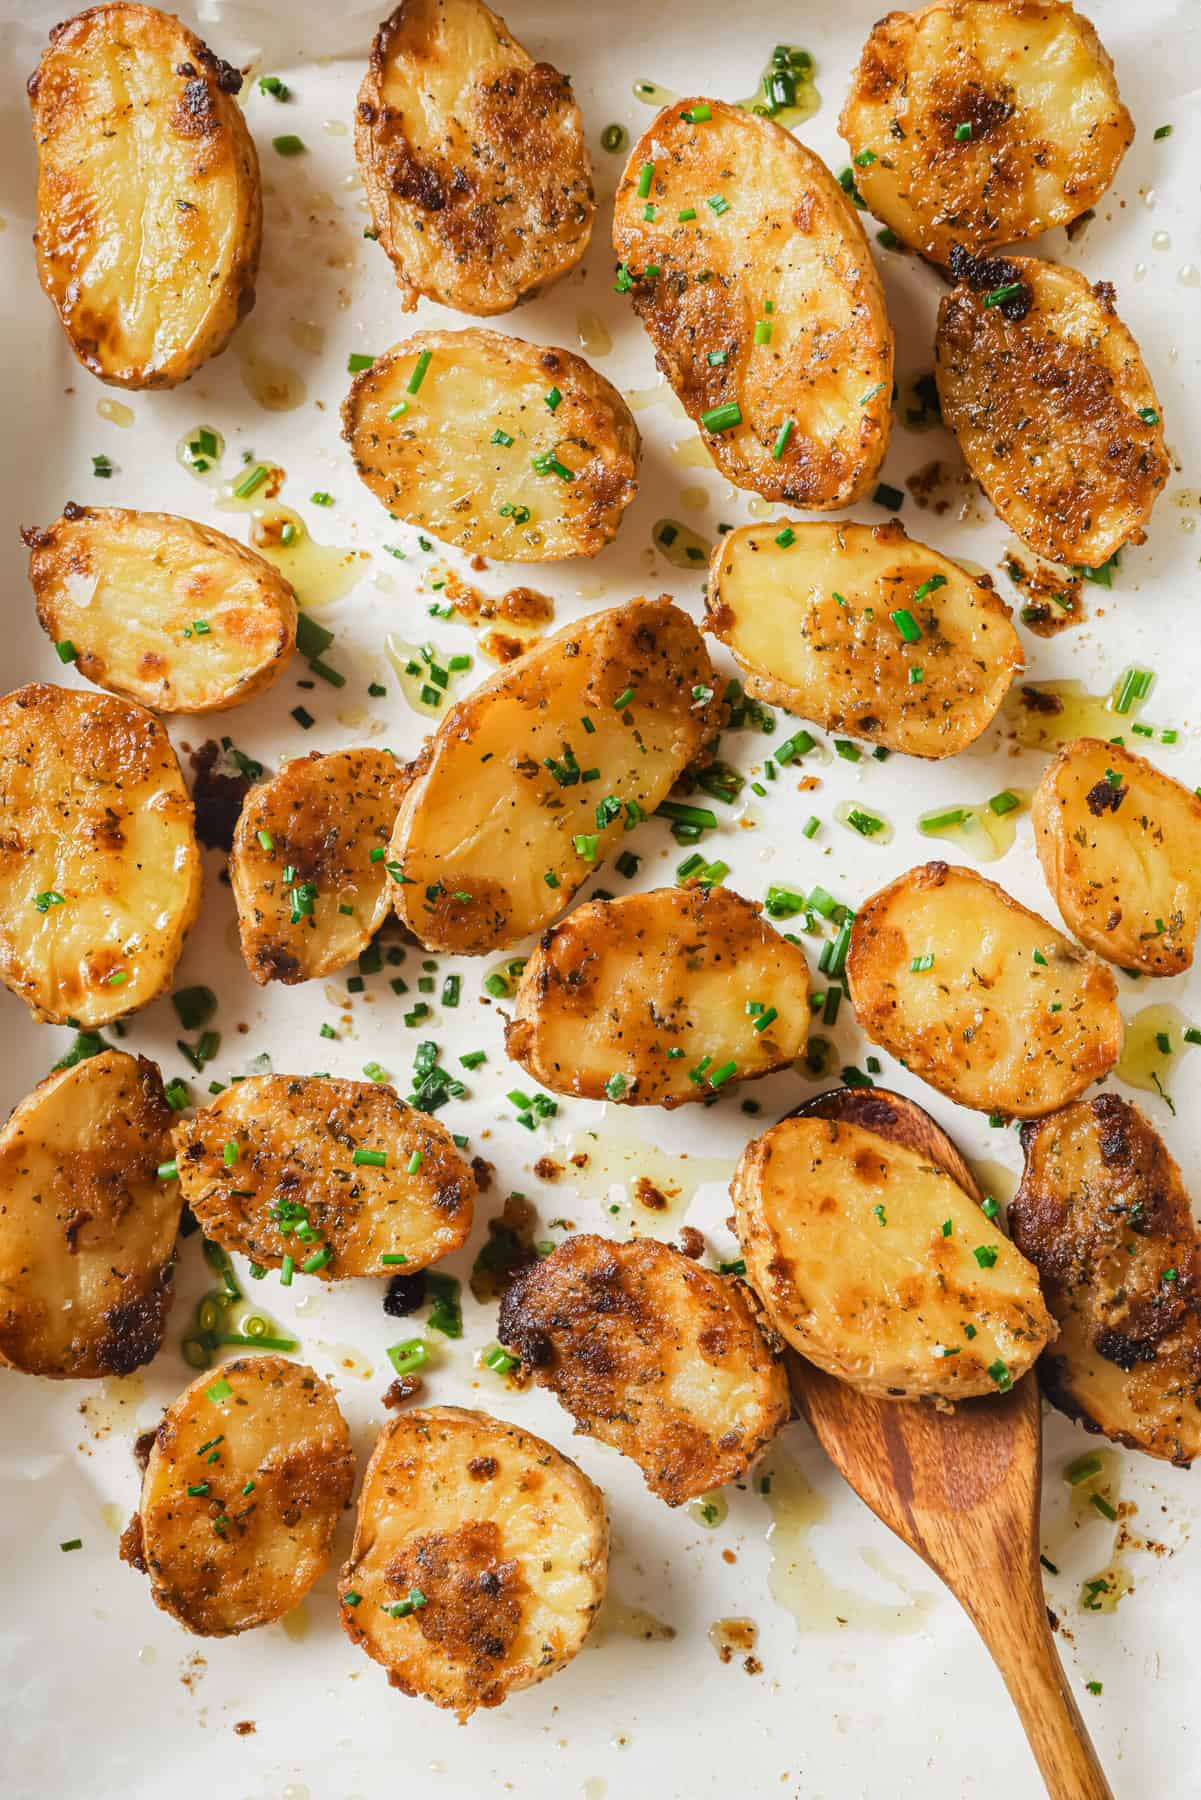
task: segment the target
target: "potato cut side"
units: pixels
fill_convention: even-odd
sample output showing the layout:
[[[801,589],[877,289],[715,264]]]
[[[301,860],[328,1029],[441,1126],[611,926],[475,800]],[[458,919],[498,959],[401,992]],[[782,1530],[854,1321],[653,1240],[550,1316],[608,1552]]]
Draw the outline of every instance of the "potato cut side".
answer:
[[[1156,976],[1175,976],[1190,967],[1201,916],[1201,803],[1196,794],[1120,744],[1085,737],[1065,744],[1046,768],[1033,797],[1032,812],[1036,845],[1047,883],[1068,926],[1091,949],[1113,963]]]
[[[122,699],[34,683],[0,698],[0,976],[40,1020],[96,1027],[145,1005],[168,987],[187,932],[200,909],[201,869],[192,804],[174,751],[161,725],[145,710]]]
[[[525,967],[506,1034],[506,1051],[539,1083],[558,1093],[635,1105],[675,1106],[698,1100],[737,1080],[758,1077],[790,1064],[805,1049],[809,1016],[808,972],[804,954],[761,919],[761,908],[725,887],[657,890],[583,905],[547,931]]]
[[[1201,1244],[1180,1170],[1160,1138],[1137,1108],[1108,1093],[1022,1128],[1025,1170],[1008,1214],[1015,1241],[1039,1271],[1051,1311],[1059,1322],[1059,1339],[1038,1365],[1043,1388],[1051,1403],[1087,1430],[1185,1467],[1201,1452]]]
[[[46,1078],[17,1106],[0,1132],[0,1361],[31,1374],[58,1377],[125,1375],[152,1359],[162,1343],[171,1294],[180,1198],[176,1183],[158,1180],[157,1170],[170,1156],[170,1112],[157,1066],[145,1059],[109,1049]]]
[[[706,627],[730,648],[744,673],[748,692],[832,730],[843,730],[902,752],[933,759],[953,755],[975,741],[993,720],[1024,657],[1008,611],[987,575],[973,576],[949,559],[910,538],[897,520],[875,527],[846,523],[776,521],[737,528],[719,539],[712,555]]]
[[[292,588],[268,562],[221,532],[171,514],[69,505],[47,530],[26,534],[31,546],[30,573],[40,623],[52,641],[73,646],[75,666],[89,681],[159,712],[203,713],[237,705],[267,688],[282,671],[295,646],[297,607]]]
[[[1111,971],[997,886],[969,869],[932,862],[906,872],[869,899],[856,913],[846,967],[851,998],[861,1029],[924,1080],[964,1106],[1026,1118],[1042,1116],[1070,1102],[1113,1067],[1122,1051],[1123,1027]]]
[[[627,602],[559,631],[499,671],[451,710],[414,765],[388,855],[398,868],[392,903],[401,921],[428,948],[479,955],[512,945],[548,924],[638,820],[654,812],[684,768],[697,757],[719,723],[715,676],[700,634],[686,615],[665,598]]]
[[[122,1541],[122,1556],[149,1575],[154,1602],[193,1634],[224,1637],[275,1621],[301,1601],[328,1564],[338,1517],[349,1502],[355,1470],[349,1434],[332,1388],[305,1365],[272,1355],[242,1357],[200,1375],[166,1411],[155,1435],[143,1481],[139,1511]]]
[[[186,379],[224,348],[240,318],[253,307],[262,226],[259,172],[255,148],[237,101],[243,78],[172,15],[137,3],[92,6],[56,29],[28,86],[39,169],[35,243],[41,285],[54,303],[75,356],[102,381],[129,388],[171,387]]]
[[[207,1237],[263,1266],[277,1269],[288,1255],[299,1269],[311,1258],[323,1258],[312,1272],[327,1280],[417,1271],[461,1246],[470,1231],[475,1179],[445,1126],[401,1101],[391,1087],[370,1082],[271,1075],[237,1081],[189,1120],[179,1121],[174,1136],[181,1191]]]
[[[570,351],[534,345],[487,330],[470,328],[459,331],[426,331],[396,345],[356,378],[342,406],[343,430],[359,476],[389,512],[464,550],[510,561],[539,562],[594,555],[612,540],[636,491],[640,438],[632,416],[617,389]]]
[[[776,1328],[807,1360],[877,1398],[952,1400],[1007,1390],[1032,1364],[1056,1330],[1043,1302],[1035,1270],[966,1193],[924,1154],[854,1124],[809,1116],[786,1119],[746,1146],[731,1184],[738,1234],[751,1280]]]
[[[252,977],[262,985],[274,979],[290,985],[330,974],[363,952],[388,915],[391,881],[386,848],[409,773],[389,752],[367,748],[314,754],[288,760],[273,779],[250,789],[238,819],[229,869],[237,910],[243,955]]]
[[[357,99],[355,149],[379,243],[394,264],[404,307],[411,311],[420,295],[472,315],[504,313],[571,270],[583,256],[591,234],[594,211],[592,167],[570,81],[548,62],[534,62],[497,15],[479,0],[404,0],[379,27]]]
[[[636,1461],[653,1493],[673,1506],[742,1476],[790,1416],[791,1402],[784,1368],[765,1342],[740,1286],[652,1237],[619,1244],[591,1234],[572,1237],[522,1274],[501,1300],[499,1338],[574,1417],[578,1432],[598,1438]]]
[[[982,260],[954,255],[951,263],[959,284],[940,302],[935,373],[944,421],[955,434],[969,468],[1006,524],[1035,552],[1054,561],[1094,568],[1106,563],[1124,544],[1142,542],[1154,502],[1170,472],[1158,399],[1133,337],[1116,314],[1113,287],[1102,281],[1091,287],[1079,272],[1032,258]]]
[[[391,1686],[456,1712],[462,1721],[478,1708],[498,1706],[513,1691],[532,1685],[566,1665],[580,1648],[606,1590],[608,1533],[603,1494],[575,1465],[538,1437],[482,1413],[454,1406],[407,1412],[388,1421],[379,1435],[360,1493],[353,1547],[340,1580],[341,1619],[351,1640],[387,1670]]]
[[[733,484],[772,499],[823,511],[846,506],[866,492],[884,459],[890,427],[894,344],[874,263],[854,208],[821,160],[780,125],[719,101],[683,100],[664,109],[633,148],[615,201],[614,244],[635,310],[649,333],[658,364],[701,432],[714,462]],[[700,107],[705,115],[695,123],[687,115]]]
[[[891,11],[875,25],[864,47],[838,127],[853,156],[855,181],[870,210],[908,244],[945,266],[955,245],[972,250],[1033,238],[1098,204],[1134,136],[1134,123],[1120,98],[1111,60],[1088,20],[1059,0],[939,0],[916,12]]]

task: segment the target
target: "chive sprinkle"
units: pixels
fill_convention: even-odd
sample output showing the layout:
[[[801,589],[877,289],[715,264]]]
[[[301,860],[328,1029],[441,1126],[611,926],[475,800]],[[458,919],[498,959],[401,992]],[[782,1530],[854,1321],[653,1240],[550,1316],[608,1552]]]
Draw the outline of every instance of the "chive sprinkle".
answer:
[[[781,425],[774,442],[771,453],[773,460],[781,460],[794,428],[794,421],[789,417]]]
[[[739,403],[735,401],[722,404],[704,411],[701,415],[700,422],[703,429],[711,433],[719,433],[736,427],[743,422]]]
[[[419,390],[424,380],[432,359],[432,352],[425,348],[418,356],[405,390],[410,394],[415,395]]]

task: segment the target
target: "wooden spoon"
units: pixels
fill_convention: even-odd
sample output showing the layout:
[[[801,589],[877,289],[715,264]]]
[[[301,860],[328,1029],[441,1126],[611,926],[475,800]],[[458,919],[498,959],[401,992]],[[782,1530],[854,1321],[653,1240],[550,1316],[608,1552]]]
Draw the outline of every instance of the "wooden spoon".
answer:
[[[1112,1793],[1066,1681],[1049,1627],[1039,1564],[1041,1409],[1035,1377],[1030,1372],[1005,1396],[964,1401],[947,1414],[925,1404],[873,1399],[790,1352],[790,1376],[796,1401],[834,1465],[867,1505],[943,1579],[976,1626],[1007,1684],[1051,1800],[1113,1800]],[[924,1154],[980,1204],[983,1198],[970,1169],[951,1140],[920,1106],[890,1091],[841,1088],[819,1096],[789,1116],[818,1116],[854,1124]]]

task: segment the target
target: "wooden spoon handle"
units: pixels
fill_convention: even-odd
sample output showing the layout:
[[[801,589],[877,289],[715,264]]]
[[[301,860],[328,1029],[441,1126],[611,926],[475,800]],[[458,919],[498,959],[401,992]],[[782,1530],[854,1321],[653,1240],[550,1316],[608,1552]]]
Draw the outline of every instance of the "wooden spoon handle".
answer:
[[[1115,1800],[1065,1677],[1047,1620],[1040,1579],[1036,1576],[1032,1585],[1016,1580],[1010,1592],[983,1596],[968,1608],[1005,1681],[1045,1783],[1050,1800]]]

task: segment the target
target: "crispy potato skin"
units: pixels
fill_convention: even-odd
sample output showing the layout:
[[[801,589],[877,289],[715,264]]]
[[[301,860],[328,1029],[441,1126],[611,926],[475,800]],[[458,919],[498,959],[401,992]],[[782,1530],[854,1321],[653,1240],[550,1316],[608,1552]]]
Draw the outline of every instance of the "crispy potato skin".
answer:
[[[819,158],[779,125],[718,101],[708,101],[713,118],[693,125],[682,114],[699,100],[683,100],[663,110],[632,150],[615,202],[614,249],[634,277],[630,297],[651,338],[658,364],[694,420],[721,403],[738,402],[742,423],[729,431],[701,433],[718,467],[736,486],[819,511],[847,506],[866,492],[883,460],[890,431],[894,341],[875,267],[856,211]],[[756,346],[752,338],[766,298],[774,301],[771,344]],[[657,216],[647,223],[638,179],[647,162],[655,166],[649,199]],[[705,196],[726,197],[729,210],[715,214]],[[792,428],[778,457],[772,453],[787,420]],[[692,206],[697,219],[680,224],[676,213]],[[725,351],[725,363],[710,365],[709,352]]]
[[[250,789],[238,819],[229,866],[244,958],[254,981],[293,984],[327,975],[363,952],[388,915],[390,878],[383,861],[370,861],[370,850],[386,846],[410,773],[387,752],[368,748],[314,754],[288,760],[273,779]],[[291,892],[306,883],[317,887],[310,913],[293,922]],[[282,879],[285,866],[296,871],[291,885]],[[259,841],[260,830],[273,841],[270,851]],[[338,911],[343,903],[354,906],[351,916]]]
[[[208,1238],[269,1268],[280,1267],[285,1253],[300,1258],[320,1246],[332,1251],[332,1259],[317,1272],[323,1280],[392,1275],[395,1269],[380,1262],[384,1253],[403,1255],[405,1272],[415,1272],[461,1246],[471,1229],[475,1178],[445,1126],[403,1103],[391,1087],[369,1082],[273,1075],[249,1078],[231,1085],[207,1107],[174,1127],[175,1152],[182,1194]],[[300,1252],[296,1237],[280,1230],[279,1208],[304,1207],[316,1238]],[[386,1166],[354,1165],[355,1149],[385,1152]],[[237,1163],[225,1166],[225,1145],[238,1144]],[[422,1160],[413,1175],[406,1166],[415,1152]]]
[[[199,1376],[164,1414],[149,1454],[134,1531],[123,1540],[122,1555],[148,1573],[154,1602],[195,1635],[223,1637],[274,1621],[299,1603],[328,1564],[338,1517],[350,1501],[355,1465],[348,1432],[332,1388],[305,1365],[274,1355],[237,1358]],[[214,1462],[207,1459],[214,1442],[219,1452]],[[204,1484],[202,1495],[187,1491]]]
[[[462,1720],[563,1668],[580,1648],[605,1592],[609,1533],[602,1492],[570,1461],[536,1436],[479,1412],[450,1406],[402,1413],[384,1424],[363,1480],[350,1559],[341,1571],[339,1612],[346,1635],[386,1670],[392,1687],[454,1711]],[[403,1599],[416,1588],[427,1602],[400,1619],[383,1609]],[[345,1602],[351,1591],[362,1597],[353,1607]]]
[[[1122,1049],[1123,1027],[1111,971],[993,883],[969,869],[933,861],[904,873],[869,899],[856,913],[846,965],[851,998],[861,1029],[932,1086],[965,1106],[1025,1118],[1040,1117],[1071,1101],[1113,1067]],[[915,971],[910,963],[933,952],[934,967]]]
[[[1014,1382],[1031,1366],[1056,1329],[1043,1302],[1035,1271],[957,1183],[921,1153],[855,1124],[817,1117],[790,1117],[747,1145],[731,1183],[737,1229],[750,1278],[778,1332],[810,1361],[876,1398],[954,1400],[998,1391],[991,1368],[1000,1359]],[[995,1252],[993,1264],[983,1268],[973,1253],[978,1246]]]
[[[1179,1169],[1160,1138],[1137,1108],[1112,1094],[1103,1094],[1022,1129],[1025,1171],[1008,1213],[1014,1240],[1036,1266],[1061,1335],[1038,1365],[1043,1388],[1051,1403],[1089,1431],[1185,1467],[1201,1452],[1201,1245]]]
[[[37,252],[39,276],[78,359],[104,382],[128,388],[172,387],[224,348],[240,318],[253,307],[261,236],[261,201],[256,150],[236,100],[242,78],[175,17],[141,4],[92,6],[56,29],[28,86],[39,162]]]
[[[652,1237],[618,1244],[592,1234],[573,1237],[522,1273],[501,1299],[498,1336],[574,1416],[577,1431],[608,1443],[637,1462],[651,1490],[671,1507],[742,1476],[787,1420],[792,1406],[784,1368],[763,1339],[740,1286]]]
[[[390,512],[465,550],[512,561],[541,562],[595,554],[612,540],[636,491],[640,436],[624,399],[607,380],[571,351],[526,343],[480,327],[456,331],[426,331],[396,345],[356,377],[342,406],[343,430],[361,479]],[[547,454],[572,472],[572,478],[536,473],[532,458]],[[430,356],[416,395],[408,392],[420,355]],[[515,439],[511,446],[491,441],[499,428]],[[545,397],[555,387],[562,397],[552,410]],[[387,417],[402,401],[406,410],[395,420]]]
[[[1112,62],[1088,20],[1056,0],[938,0],[917,12],[890,12],[874,26],[862,53],[838,127],[854,157],[870,150],[877,159],[855,170],[856,182],[871,211],[910,245],[945,266],[956,243],[973,251],[1034,237],[1053,226],[1067,223],[1101,199],[1134,135],[1134,124],[1118,93]],[[956,139],[956,129],[966,123],[972,128],[968,141]]]
[[[174,750],[157,719],[126,700],[33,683],[0,698],[0,979],[26,1002],[36,1019],[94,1027],[124,1015],[156,998],[169,983],[187,932],[199,911],[202,874],[191,803]],[[61,894],[63,904],[36,905],[49,894]]]
[[[380,244],[393,262],[405,310],[412,310],[421,295],[463,312],[485,317],[508,311],[575,267],[588,247],[595,209],[591,163],[570,81],[549,63],[533,61],[498,16],[479,0],[402,0],[376,34],[356,107],[355,151]]]
[[[412,779],[396,821],[388,860],[398,862],[407,880],[393,887],[392,903],[400,920],[428,949],[479,955],[507,947],[547,925],[624,836],[631,804],[648,817],[720,725],[721,700],[694,701],[693,687],[718,685],[697,627],[666,597],[614,606],[554,634],[491,677],[450,712],[411,768]],[[545,762],[562,763],[570,749],[580,770],[599,768],[598,780],[560,783]],[[609,795],[622,803],[618,816],[599,828],[595,809]],[[577,834],[597,838],[594,861],[574,847]],[[615,706],[629,688],[634,693],[627,707]],[[586,715],[595,728],[587,735],[579,722]]]
[[[157,1168],[169,1154],[170,1113],[157,1067],[146,1059],[110,1049],[49,1076],[15,1108],[0,1134],[0,1361],[34,1375],[77,1378],[128,1374],[153,1358],[162,1343],[171,1296],[180,1200],[176,1184],[157,1180]]]
[[[1033,797],[1032,814],[1036,846],[1047,883],[1068,926],[1085,945],[1110,962],[1155,976],[1177,975],[1190,968],[1201,915],[1201,802],[1195,793],[1121,745],[1087,737],[1065,744],[1045,769]]]
[[[1114,309],[1113,287],[1103,282],[1091,287],[1079,272],[1031,257],[959,264],[968,274],[940,303],[936,342],[935,374],[944,421],[955,434],[969,468],[1006,524],[1035,552],[1056,562],[1099,567],[1126,543],[1142,543],[1152,507],[1170,472],[1159,403],[1136,343]],[[1010,303],[987,306],[987,294],[1014,283],[1022,289]]]
[[[268,562],[223,533],[175,515],[115,508],[90,508],[68,503],[62,516],[43,531],[29,532],[30,574],[40,624],[53,642],[69,641],[75,646],[77,670],[95,684],[158,712],[205,713],[237,705],[266,689],[280,675],[295,646],[297,608],[293,589]],[[197,620],[210,627],[203,635],[194,631]]]
[[[760,907],[723,886],[660,890],[582,905],[544,934],[517,987],[513,1020],[506,1026],[506,1050],[534,1079],[552,1091],[596,1100],[610,1098],[605,1084],[616,1074],[628,1084],[616,1098],[623,1104],[675,1106],[704,1099],[711,1090],[688,1074],[705,1055],[714,1071],[736,1061],[738,1080],[762,1076],[787,1065],[804,1050],[809,1026],[808,972],[804,954],[762,920]],[[747,1006],[774,1007],[779,1016],[758,1032]]]
[[[972,577],[954,562],[908,537],[898,520],[877,526],[777,520],[737,528],[718,539],[712,555],[706,597],[706,628],[730,648],[745,676],[747,692],[833,730],[843,730],[905,753],[932,759],[952,756],[975,741],[993,720],[1024,658],[1008,609],[987,575]],[[917,644],[906,643],[890,615],[899,609],[910,610],[923,635]],[[774,541],[787,524],[796,540],[783,548]],[[913,684],[908,670],[920,665],[924,679]]]

